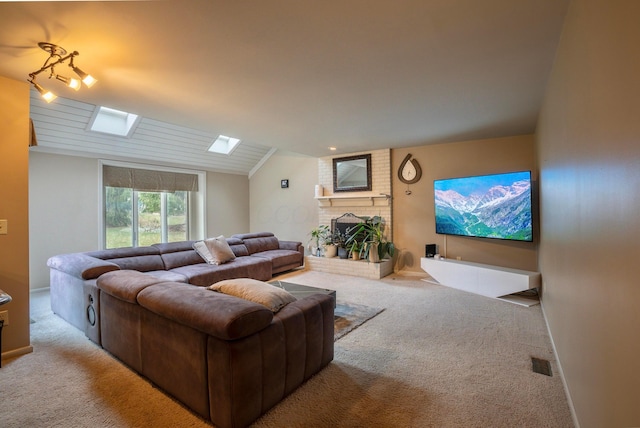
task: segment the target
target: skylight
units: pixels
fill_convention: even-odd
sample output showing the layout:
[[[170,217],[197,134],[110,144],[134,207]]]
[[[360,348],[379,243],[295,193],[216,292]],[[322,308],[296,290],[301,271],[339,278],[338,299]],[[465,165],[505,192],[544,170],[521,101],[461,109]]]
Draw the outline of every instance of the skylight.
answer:
[[[89,128],[92,131],[105,133],[120,136],[130,136],[138,119],[138,115],[121,111],[106,107],[100,106],[95,113]]]
[[[240,142],[240,139],[235,138],[222,135],[219,135],[216,139],[208,149],[209,152],[217,153],[221,154],[230,155]]]

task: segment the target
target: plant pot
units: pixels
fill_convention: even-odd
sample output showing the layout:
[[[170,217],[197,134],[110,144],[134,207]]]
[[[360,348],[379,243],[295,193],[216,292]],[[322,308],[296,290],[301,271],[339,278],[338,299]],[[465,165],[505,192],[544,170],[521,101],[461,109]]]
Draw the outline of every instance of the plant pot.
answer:
[[[360,260],[360,255],[359,251],[353,251],[352,254],[352,258],[355,262],[356,261]]]
[[[379,255],[378,252],[378,243],[372,243],[369,249],[369,262],[375,263],[379,263],[380,261]]]
[[[338,249],[338,256],[342,259],[347,259],[348,257],[348,252],[346,248],[340,247]]]
[[[336,256],[338,251],[338,249],[336,245],[331,244],[329,245],[325,245],[324,248],[324,256],[328,258],[331,258]]]

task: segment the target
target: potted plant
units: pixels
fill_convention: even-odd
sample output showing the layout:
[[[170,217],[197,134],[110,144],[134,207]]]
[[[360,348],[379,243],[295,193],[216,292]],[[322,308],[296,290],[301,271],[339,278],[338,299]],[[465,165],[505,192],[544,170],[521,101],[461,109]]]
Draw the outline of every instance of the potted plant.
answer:
[[[316,256],[320,257],[322,252],[321,247],[326,244],[327,239],[330,237],[330,231],[328,225],[319,225],[319,226],[311,230],[310,235],[311,236],[309,242],[315,242],[315,247],[309,249]]]
[[[346,244],[346,239],[347,239],[346,235],[337,230],[337,228],[332,237],[333,241],[337,248],[337,253],[339,257],[343,259],[348,258],[348,252]]]
[[[388,254],[392,258],[396,250],[393,242],[387,241],[384,237],[384,221],[379,215],[366,219],[362,222],[357,224],[347,232],[349,236],[347,240],[348,245],[358,241],[360,245],[360,257],[368,260],[372,262],[378,262]]]
[[[349,246],[349,250],[351,254],[352,259],[358,261],[356,260],[360,260],[360,254],[361,244],[358,240],[354,239],[355,240],[352,240]]]
[[[336,242],[335,234],[328,233],[324,240],[323,246],[324,252],[324,256],[328,258],[335,257],[338,253],[338,246]]]

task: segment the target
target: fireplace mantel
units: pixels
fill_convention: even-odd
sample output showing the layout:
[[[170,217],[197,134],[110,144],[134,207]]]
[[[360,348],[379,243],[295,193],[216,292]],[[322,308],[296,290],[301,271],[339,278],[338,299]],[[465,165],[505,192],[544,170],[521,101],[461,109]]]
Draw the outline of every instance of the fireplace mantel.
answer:
[[[379,195],[361,195],[357,196],[353,195],[340,195],[320,196],[316,198],[320,207],[347,207],[370,206],[390,206],[390,196],[386,194],[381,194]]]

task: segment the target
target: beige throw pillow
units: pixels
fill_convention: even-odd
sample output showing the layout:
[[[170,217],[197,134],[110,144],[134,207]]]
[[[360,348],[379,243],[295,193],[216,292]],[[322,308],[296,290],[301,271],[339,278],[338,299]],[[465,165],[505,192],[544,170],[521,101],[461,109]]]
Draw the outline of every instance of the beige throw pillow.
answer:
[[[213,264],[213,258],[206,245],[203,241],[198,241],[193,243],[193,247],[196,252],[209,264]]]
[[[288,304],[296,300],[295,297],[285,290],[264,282],[248,278],[239,278],[237,279],[224,280],[207,287],[208,289],[237,297],[263,305],[275,313]]]
[[[221,235],[215,238],[210,238],[203,241],[198,241],[193,244],[194,249],[207,263],[217,265],[222,264],[235,259],[235,255],[228,244],[224,236]]]
[[[206,239],[204,242],[207,248],[211,254],[213,260],[213,264],[222,264],[235,259],[235,255],[228,244],[224,236],[222,235],[215,238]]]

